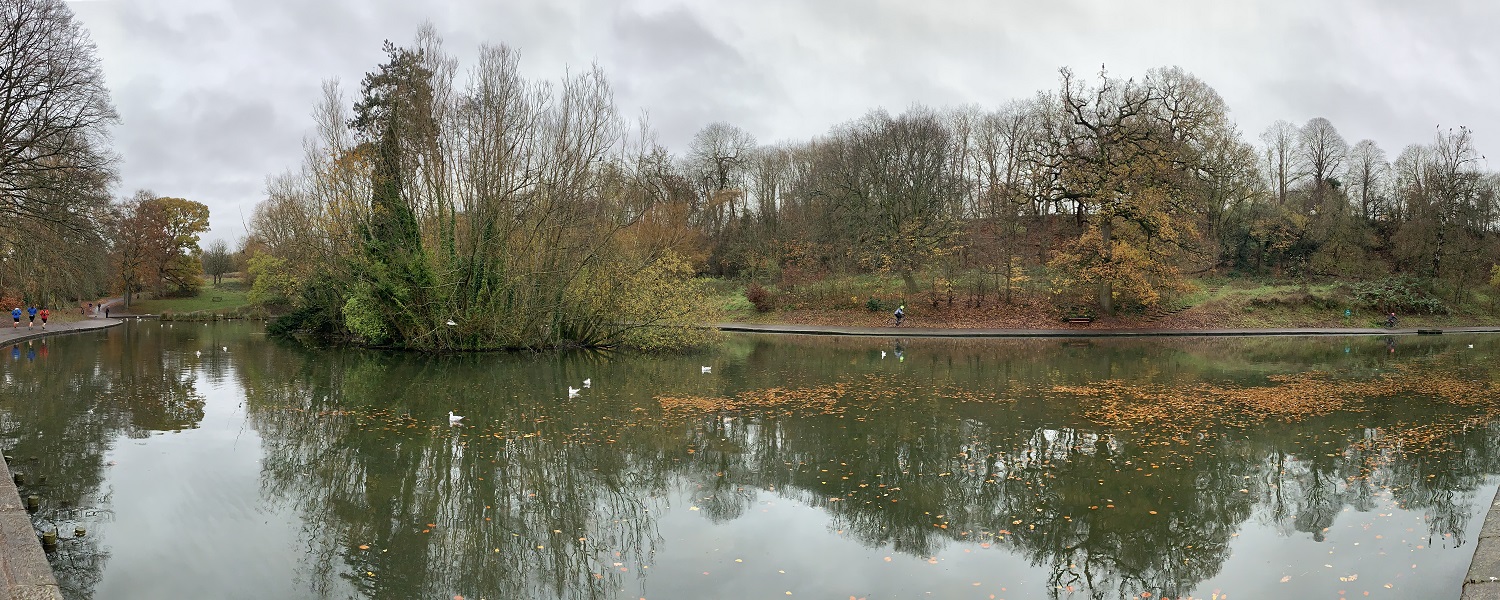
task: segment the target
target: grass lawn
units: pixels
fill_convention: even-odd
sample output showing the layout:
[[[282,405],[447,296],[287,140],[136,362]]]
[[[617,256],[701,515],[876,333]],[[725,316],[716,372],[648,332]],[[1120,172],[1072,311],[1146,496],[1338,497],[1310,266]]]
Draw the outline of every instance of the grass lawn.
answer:
[[[761,323],[796,323],[834,325],[877,326],[889,324],[890,312],[896,302],[906,299],[908,320],[914,326],[1024,328],[1059,328],[1059,310],[1048,295],[1032,290],[1018,295],[1015,304],[1000,304],[993,289],[983,306],[965,307],[967,289],[958,288],[954,304],[931,304],[926,290],[906,295],[898,278],[862,275],[833,277],[784,291],[771,288],[777,298],[775,311],[758,313],[745,298],[743,281],[708,280],[710,292],[727,321]],[[1309,283],[1217,276],[1191,280],[1189,290],[1146,312],[1126,312],[1097,320],[1095,327],[1183,329],[1230,328],[1337,327],[1383,328],[1386,312],[1359,306],[1345,285],[1332,281]],[[1447,314],[1399,313],[1398,327],[1500,325],[1500,301],[1482,289],[1463,304],[1449,307]],[[878,307],[868,308],[865,298],[878,298]]]
[[[180,313],[203,311],[219,312],[239,309],[248,305],[248,288],[241,279],[225,277],[218,286],[207,284],[201,289],[198,295],[193,297],[138,300],[130,306],[128,312],[135,314],[161,314],[165,312]]]

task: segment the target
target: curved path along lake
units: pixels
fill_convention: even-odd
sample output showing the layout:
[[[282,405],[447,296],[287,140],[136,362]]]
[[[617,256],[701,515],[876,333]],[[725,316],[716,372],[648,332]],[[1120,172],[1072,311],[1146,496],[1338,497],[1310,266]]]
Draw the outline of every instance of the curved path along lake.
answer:
[[[1500,470],[1500,397],[1494,383],[1500,336],[968,340],[732,335],[714,352],[679,356],[591,353],[423,356],[370,351],[314,350],[268,339],[256,324],[142,323],[11,346],[1,355],[0,438],[27,495],[42,499],[34,523],[63,537],[50,559],[67,598],[248,598],[620,599],[791,598],[1457,598]]]

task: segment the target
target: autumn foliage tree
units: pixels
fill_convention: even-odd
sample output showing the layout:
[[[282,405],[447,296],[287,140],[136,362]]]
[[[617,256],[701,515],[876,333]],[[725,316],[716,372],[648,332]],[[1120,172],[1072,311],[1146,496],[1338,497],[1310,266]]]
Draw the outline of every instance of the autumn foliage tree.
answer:
[[[111,262],[116,288],[122,293],[127,307],[139,293],[192,295],[202,286],[199,235],[208,229],[209,208],[200,203],[179,198],[159,197],[148,191],[141,190],[127,201],[116,206],[112,221]]]

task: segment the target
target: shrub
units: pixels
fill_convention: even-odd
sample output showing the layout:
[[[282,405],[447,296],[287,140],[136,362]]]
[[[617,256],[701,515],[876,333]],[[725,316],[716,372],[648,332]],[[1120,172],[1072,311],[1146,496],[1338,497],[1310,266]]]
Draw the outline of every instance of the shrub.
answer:
[[[256,254],[249,260],[248,275],[253,280],[247,299],[251,304],[274,309],[290,307],[300,285],[293,274],[287,261],[267,254]]]
[[[866,309],[871,312],[880,312],[883,308],[883,303],[878,298],[872,297],[866,301],[865,306]]]
[[[1374,281],[1354,283],[1351,288],[1356,304],[1364,308],[1372,309],[1382,312],[1419,313],[1436,314],[1449,312],[1447,308],[1431,291],[1427,282],[1413,277],[1403,275],[1390,277]]]
[[[371,299],[368,292],[363,292],[350,297],[343,306],[342,311],[346,328],[351,332],[369,343],[379,344],[387,341],[389,334],[389,328],[379,312],[375,301]]]
[[[757,283],[752,282],[745,290],[746,299],[753,305],[757,312],[768,312],[774,309],[774,300],[770,291]]]

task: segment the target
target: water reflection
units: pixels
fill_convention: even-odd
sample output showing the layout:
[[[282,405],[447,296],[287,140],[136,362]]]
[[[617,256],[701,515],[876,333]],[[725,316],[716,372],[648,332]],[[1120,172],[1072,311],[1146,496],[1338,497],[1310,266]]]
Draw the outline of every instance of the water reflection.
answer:
[[[122,441],[200,427],[249,428],[257,435],[259,496],[224,503],[177,499],[191,510],[239,510],[285,516],[299,528],[292,542],[250,528],[233,533],[252,552],[293,556],[285,576],[304,597],[670,598],[780,595],[785,585],[770,577],[718,577],[740,567],[683,550],[697,545],[777,548],[769,554],[737,557],[748,563],[775,561],[802,532],[775,529],[793,507],[812,507],[825,534],[870,549],[954,566],[892,583],[888,593],[1000,590],[1003,581],[1012,597],[1204,596],[1223,584],[1246,596],[1376,588],[1393,581],[1409,594],[1456,591],[1468,556],[1461,551],[1488,505],[1478,493],[1497,470],[1497,406],[1485,364],[1497,346],[1493,339],[1403,340],[1399,355],[1384,338],[1131,341],[935,341],[735,337],[717,356],[649,357],[604,354],[419,357],[399,354],[318,351],[278,344],[241,325],[175,329],[145,324],[51,341],[52,350],[6,363],[0,429],[14,468],[34,479],[22,491],[47,498],[34,520],[42,528],[105,530],[63,543],[52,559],[68,598],[90,598],[111,571],[110,523],[140,511],[139,501],[111,496],[107,454]],[[1179,419],[1168,410],[1146,422],[1094,418],[1115,404],[1058,393],[1059,386],[1099,386],[1111,381],[1190,393],[1202,386],[1268,386],[1276,376],[1310,370],[1334,372],[1341,381],[1368,381],[1399,371],[1434,392],[1364,398],[1348,410],[1291,418]],[[1235,557],[1261,553],[1331,562],[1359,559],[1368,573],[1364,579],[1298,577],[1279,588],[1282,573]],[[884,559],[846,551],[820,557],[808,586],[815,596],[855,587]],[[206,401],[234,418],[204,424]],[[565,391],[587,377],[594,385],[572,400]],[[446,425],[449,410],[466,416],[464,428]],[[1161,398],[1140,397],[1130,406],[1162,405]],[[1394,573],[1414,561],[1426,562],[1420,572]]]

